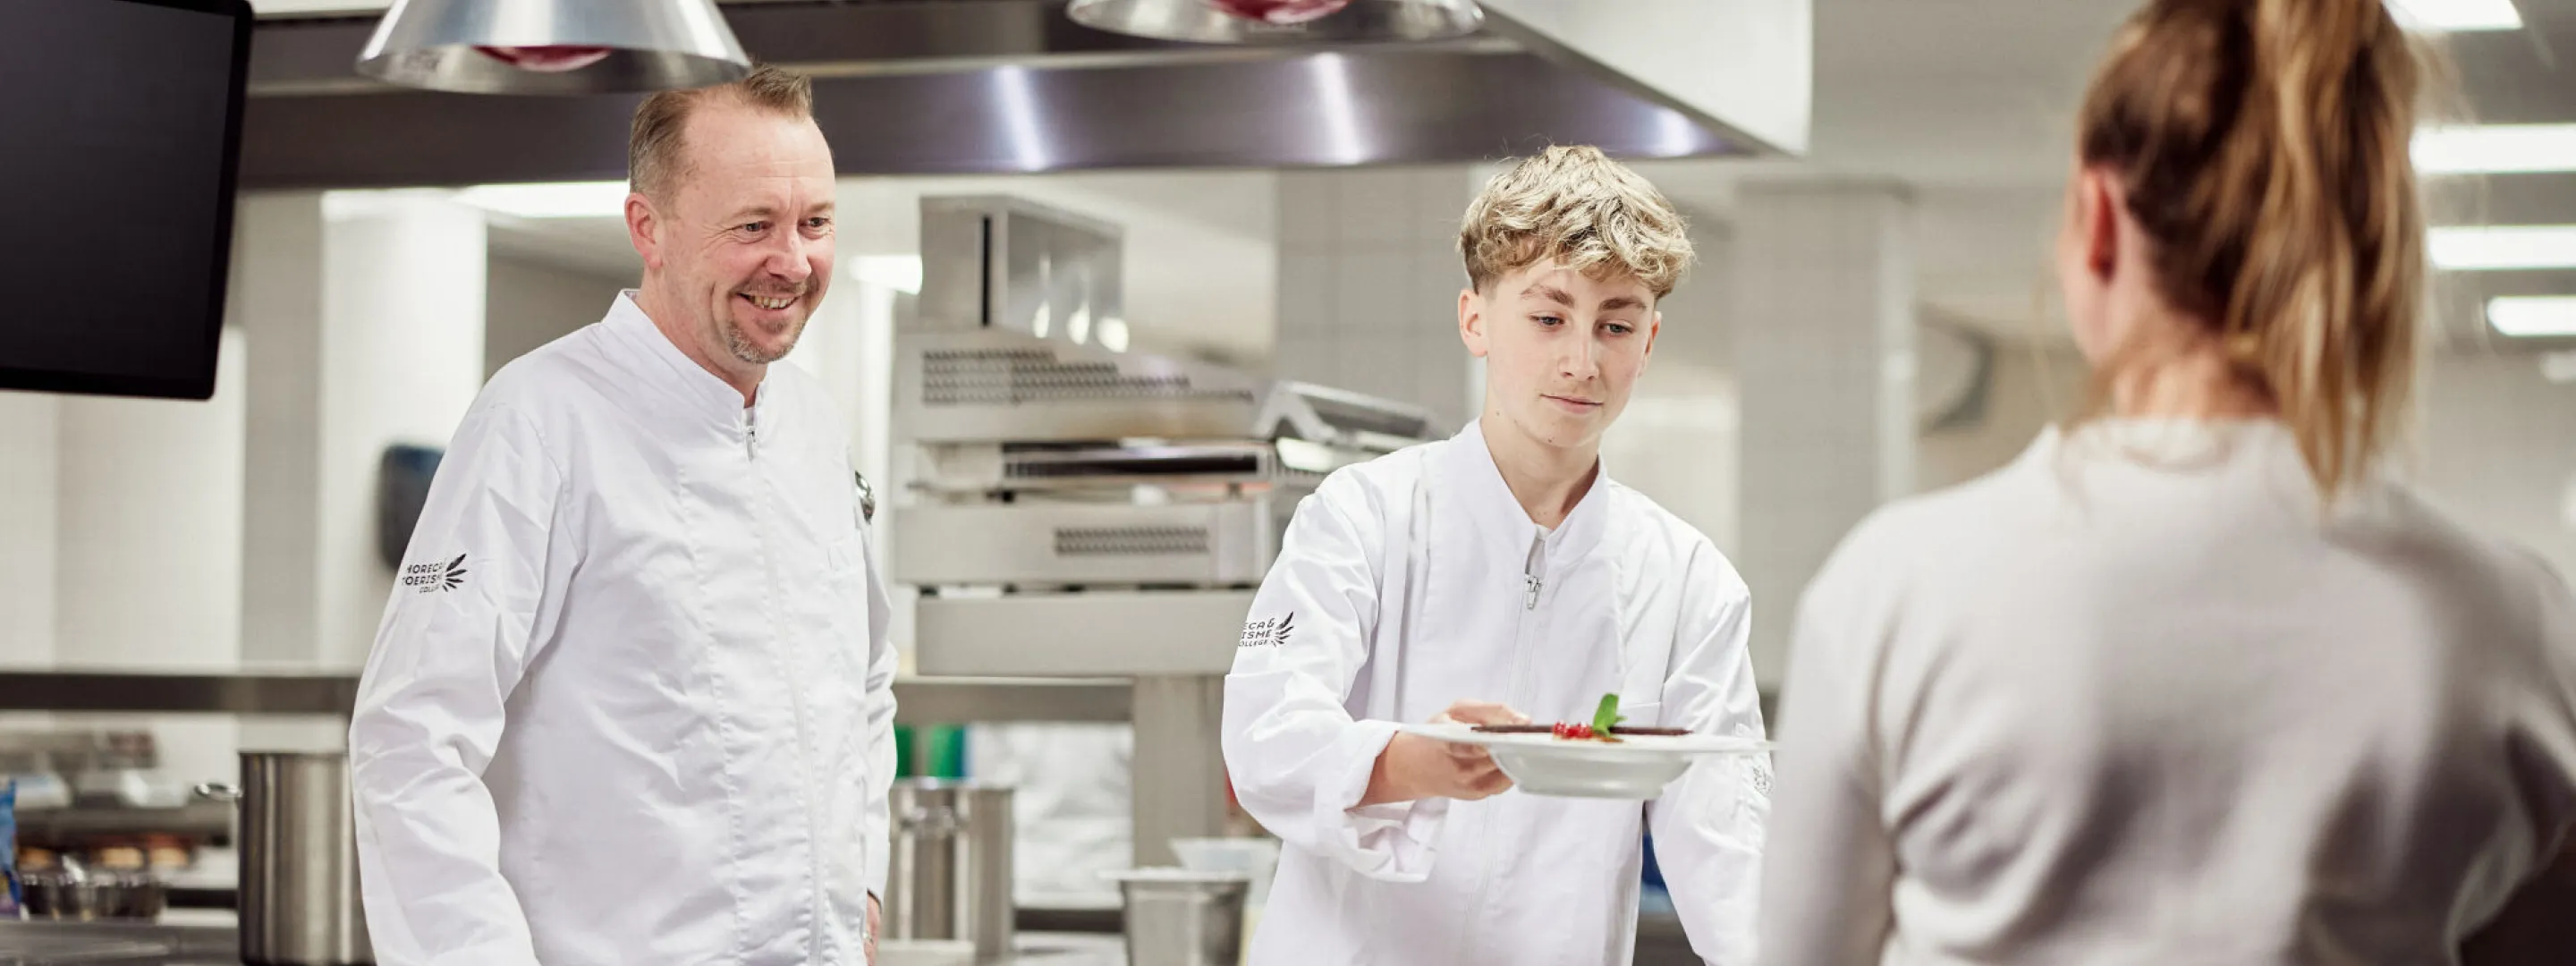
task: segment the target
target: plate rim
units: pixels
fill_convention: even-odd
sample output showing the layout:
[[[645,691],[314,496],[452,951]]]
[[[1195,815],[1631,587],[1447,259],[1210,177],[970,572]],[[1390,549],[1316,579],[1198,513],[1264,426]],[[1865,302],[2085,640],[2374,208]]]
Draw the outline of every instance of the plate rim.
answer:
[[[1659,742],[1655,745],[1586,742],[1582,744],[1559,744],[1550,736],[1531,733],[1475,733],[1471,724],[1426,722],[1399,724],[1398,731],[1444,741],[1490,747],[1499,746],[1533,750],[1557,749],[1570,754],[1651,756],[1684,755],[1690,756],[1767,754],[1776,751],[1776,744],[1770,740],[1714,735],[1668,736],[1639,736],[1668,738],[1683,737],[1724,744],[1724,747],[1692,746],[1677,747]]]

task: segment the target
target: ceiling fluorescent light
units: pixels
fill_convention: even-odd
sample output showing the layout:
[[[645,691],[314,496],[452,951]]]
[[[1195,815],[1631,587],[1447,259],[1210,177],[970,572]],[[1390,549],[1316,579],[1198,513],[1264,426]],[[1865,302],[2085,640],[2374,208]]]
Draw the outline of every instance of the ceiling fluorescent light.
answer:
[[[531,219],[562,218],[622,218],[629,189],[625,181],[482,185],[466,188],[458,193],[457,200],[493,212]]]
[[[2503,335],[2517,337],[2561,337],[2576,336],[2576,296],[2520,296],[2493,298],[2487,305],[2488,320],[2495,330]]]
[[[2445,32],[2511,30],[2523,27],[2523,21],[2511,0],[2387,0],[2387,6],[2402,26],[2418,31]]]
[[[2425,174],[2490,174],[2576,171],[2576,124],[2527,124],[2421,128],[2413,138],[2412,155],[2418,170]]]
[[[2433,228],[2429,235],[2430,258],[2437,269],[2460,271],[2555,269],[2576,268],[2576,225],[2451,227]]]
[[[2576,350],[2544,353],[2541,358],[2541,370],[2545,379],[2554,384],[2576,383]],[[2576,500],[2576,480],[2571,480],[2571,500]],[[2576,522],[2576,515],[2571,515],[2571,522]],[[2576,503],[2571,503],[2571,507],[2576,507]]]

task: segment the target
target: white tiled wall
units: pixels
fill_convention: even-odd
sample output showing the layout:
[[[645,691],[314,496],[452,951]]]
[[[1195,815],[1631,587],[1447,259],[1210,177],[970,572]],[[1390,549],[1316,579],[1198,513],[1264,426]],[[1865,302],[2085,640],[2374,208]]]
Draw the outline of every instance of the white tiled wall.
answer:
[[[312,601],[318,575],[319,518],[312,511],[320,484],[318,439],[322,420],[322,288],[316,276],[322,261],[324,223],[319,192],[245,194],[237,205],[232,321],[247,333],[244,496],[242,650],[246,662],[308,664],[318,631],[319,610]]]
[[[1758,678],[1776,684],[1782,675],[1793,606],[1807,581],[1848,529],[1884,499],[1910,492],[1915,466],[1911,266],[1904,244],[1907,201],[1888,186],[1797,184],[1747,187],[1739,196],[1734,233],[1734,358],[1741,391],[1740,544],[1735,559],[1764,615],[1754,621],[1752,652]]]
[[[65,397],[60,404],[56,635],[55,658],[64,666],[209,670],[231,668],[239,659],[243,461],[243,337],[238,329],[225,330],[213,399],[204,402],[102,397]]]
[[[1456,333],[1456,299],[1466,282],[1455,244],[1460,219],[1477,186],[1472,168],[1444,167],[1289,172],[1279,176],[1278,324],[1272,359],[1276,376],[1320,383],[1420,405],[1442,416],[1450,426],[1461,425],[1474,414],[1469,394],[1469,358]]]
[[[41,666],[52,664],[55,629],[55,570],[60,396],[0,391],[0,665]]]
[[[142,671],[224,671],[239,664],[245,341],[239,329],[225,330],[214,398],[205,402],[82,397],[62,399],[58,506],[56,662],[57,666]],[[178,783],[232,779],[236,774],[235,727],[226,717],[175,715],[135,719],[95,718],[100,726],[146,726],[156,735],[163,773]]]

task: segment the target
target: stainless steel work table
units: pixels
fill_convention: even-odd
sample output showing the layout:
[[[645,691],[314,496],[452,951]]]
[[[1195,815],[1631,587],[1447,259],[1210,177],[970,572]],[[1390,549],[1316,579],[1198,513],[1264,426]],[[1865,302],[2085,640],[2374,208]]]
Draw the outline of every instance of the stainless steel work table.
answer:
[[[235,928],[212,920],[221,917],[191,916],[185,924],[0,922],[0,966],[239,966]],[[1114,935],[1066,933],[1023,933],[1018,937],[1019,956],[978,966],[1125,966],[1124,940]]]

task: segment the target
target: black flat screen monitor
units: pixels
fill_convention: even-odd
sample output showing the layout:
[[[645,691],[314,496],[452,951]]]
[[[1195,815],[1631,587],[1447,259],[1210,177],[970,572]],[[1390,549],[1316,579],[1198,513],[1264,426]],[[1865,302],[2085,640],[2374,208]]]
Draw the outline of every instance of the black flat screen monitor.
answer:
[[[192,399],[212,396],[229,261],[239,138],[253,14],[245,0],[0,0],[0,388]]]

